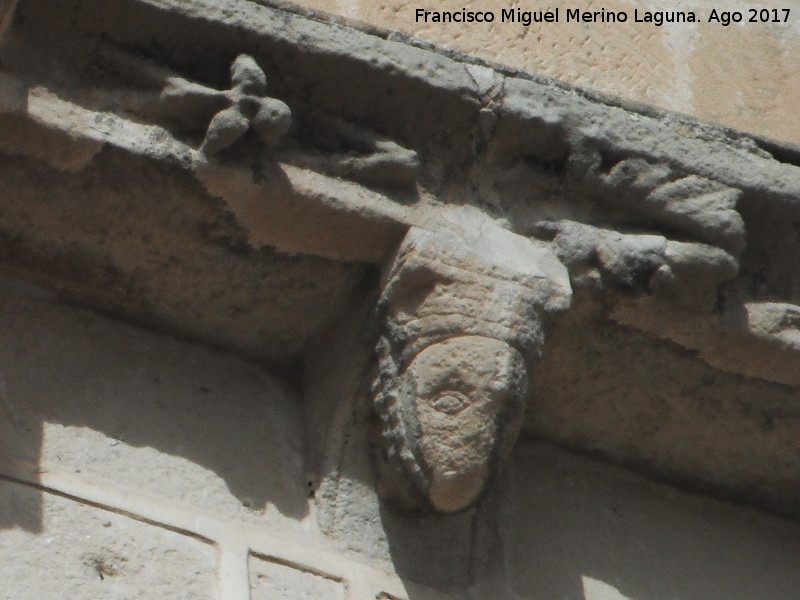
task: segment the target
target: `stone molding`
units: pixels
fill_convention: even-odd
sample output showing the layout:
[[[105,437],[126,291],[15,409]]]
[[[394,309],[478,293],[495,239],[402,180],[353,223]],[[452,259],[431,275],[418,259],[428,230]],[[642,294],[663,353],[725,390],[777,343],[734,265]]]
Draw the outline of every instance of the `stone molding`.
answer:
[[[247,559],[261,559],[308,576],[319,577],[335,584],[343,590],[343,597],[361,600],[387,594],[397,598],[406,598],[409,591],[433,598],[444,597],[439,592],[414,583],[404,582],[393,573],[344,556],[332,549],[310,542],[301,535],[292,540],[289,536],[243,526],[212,513],[142,492],[109,480],[87,474],[77,474],[53,464],[43,467],[4,455],[1,480],[39,489],[46,493],[65,497],[112,514],[123,515],[158,528],[176,532],[198,540],[213,547],[218,557],[216,597],[226,600],[247,600],[251,597]]]
[[[27,0],[9,21],[15,2],[1,5],[0,24],[8,22],[0,52],[0,151],[13,159],[6,178],[0,257],[4,268],[47,283],[79,302],[280,364],[297,364],[321,333],[344,314],[359,284],[383,268],[376,319],[380,328],[374,401],[383,423],[386,493],[450,513],[478,500],[521,429],[537,356],[547,353],[544,330],[548,315],[581,309],[590,322],[614,324],[691,354],[722,373],[784,386],[800,385],[800,272],[791,257],[800,251],[797,233],[800,171],[797,151],[679,116],[604,104],[562,85],[408,43],[397,35],[353,29],[248,0],[113,0],[101,14],[86,0],[70,0],[54,19],[52,2]],[[464,453],[471,479],[455,493],[437,491],[453,470],[445,457],[452,449],[426,446],[427,417],[420,422],[418,404],[453,412],[464,391],[450,394],[428,373],[435,362],[447,381],[484,394],[483,379],[461,367],[462,355],[508,384],[496,409],[475,409],[496,428]],[[785,488],[798,474],[781,471],[756,488],[758,501],[784,509],[798,494]],[[734,467],[713,488],[746,489]],[[692,479],[678,463],[653,467]]]

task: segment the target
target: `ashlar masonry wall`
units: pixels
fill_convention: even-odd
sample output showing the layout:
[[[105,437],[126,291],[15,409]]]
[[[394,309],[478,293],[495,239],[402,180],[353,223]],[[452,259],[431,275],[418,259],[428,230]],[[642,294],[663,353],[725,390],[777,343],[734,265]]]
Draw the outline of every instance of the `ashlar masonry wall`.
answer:
[[[297,4],[401,32],[463,52],[635,102],[648,103],[765,136],[800,143],[800,126],[792,116],[800,96],[800,85],[796,77],[796,58],[800,52],[800,7],[790,0],[766,0],[758,2],[735,2],[731,0],[671,0],[659,2],[632,0],[558,0],[546,3],[497,0],[476,0],[410,3],[400,0],[373,3],[356,0],[297,0]],[[492,12],[495,20],[490,23],[445,23],[417,17],[417,11]],[[524,24],[520,14],[559,9],[559,22]],[[597,15],[589,19],[567,21],[567,9]],[[502,11],[513,11],[516,20],[502,22]],[[625,13],[627,21],[610,20],[609,14]],[[686,22],[688,13],[693,13],[697,22]]]
[[[420,600],[711,600],[794,599],[800,586],[797,472],[800,283],[797,202],[800,174],[794,150],[649,109],[631,110],[590,100],[586,91],[454,59],[452,55],[281,10],[259,0],[119,0],[108,4],[27,0],[20,3],[2,48],[0,197],[0,599],[105,598]],[[171,120],[214,100],[182,127]]]
[[[240,358],[65,305],[39,289],[5,279],[0,287],[0,319],[4,342],[0,348],[0,581],[0,599],[19,600],[68,597],[75,600],[156,598],[242,600],[342,600],[470,598],[617,600],[792,598],[800,585],[795,558],[800,555],[799,525],[699,496],[687,495],[595,461],[530,441],[521,444],[488,500],[460,515],[419,517],[394,513],[391,507],[381,506],[367,477],[346,460],[336,498],[317,493],[305,464],[303,402],[286,378]]]

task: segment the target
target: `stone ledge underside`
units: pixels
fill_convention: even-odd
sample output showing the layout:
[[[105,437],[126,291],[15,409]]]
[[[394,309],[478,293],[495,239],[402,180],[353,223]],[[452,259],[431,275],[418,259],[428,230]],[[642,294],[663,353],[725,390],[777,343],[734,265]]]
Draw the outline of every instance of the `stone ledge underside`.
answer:
[[[797,516],[800,497],[800,403],[800,336],[796,324],[800,301],[800,167],[777,160],[754,140],[674,115],[650,116],[588,100],[577,92],[547,82],[504,74],[432,51],[249,2],[110,0],[100,12],[92,2],[21,2],[0,52],[0,152],[0,263],[8,271],[43,282],[92,307],[273,362],[296,365],[326,329],[339,323],[354,299],[376,294],[380,270],[411,226],[462,236],[485,219],[537,244],[551,245],[570,269],[574,307],[552,321],[524,427],[525,433],[600,453],[653,472]],[[227,90],[229,65],[242,52],[252,55],[267,75],[269,94],[290,106],[294,125],[281,144],[265,153],[251,138],[210,160],[198,150],[204,128],[184,132],[123,105],[137,84],[126,69],[109,66],[105,57],[121,49],[213,90]],[[404,180],[403,160],[370,155],[365,144],[414,152],[420,164],[412,179]],[[656,266],[669,270],[667,284],[653,279]]]

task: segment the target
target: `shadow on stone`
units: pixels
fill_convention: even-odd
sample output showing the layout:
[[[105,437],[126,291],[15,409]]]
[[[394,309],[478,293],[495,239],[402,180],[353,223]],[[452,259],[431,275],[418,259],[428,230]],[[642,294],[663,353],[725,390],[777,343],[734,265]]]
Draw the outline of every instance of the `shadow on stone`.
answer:
[[[2,451],[41,466],[53,465],[61,469],[108,479],[140,492],[153,494],[239,520],[275,519],[275,511],[292,520],[302,520],[307,513],[301,404],[290,392],[258,366],[235,357],[136,328],[54,302],[46,294],[4,280],[0,302],[6,341],[0,349],[0,369],[5,383],[0,421],[4,429]],[[34,531],[40,526],[26,508],[15,517],[0,517],[1,527],[16,525]]]

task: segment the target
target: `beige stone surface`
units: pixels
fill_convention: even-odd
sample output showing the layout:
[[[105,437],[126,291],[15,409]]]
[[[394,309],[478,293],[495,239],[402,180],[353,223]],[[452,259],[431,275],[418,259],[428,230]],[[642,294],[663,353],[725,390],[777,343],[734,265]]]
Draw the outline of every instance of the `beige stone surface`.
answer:
[[[389,268],[379,304],[386,318],[386,332],[375,348],[380,361],[374,403],[382,424],[383,444],[386,454],[384,487],[396,488],[394,472],[401,468],[414,488],[385,494],[411,506],[420,494],[434,511],[455,513],[475,503],[489,485],[493,475],[512,450],[521,427],[528,388],[528,363],[525,355],[535,355],[541,343],[541,322],[543,313],[564,311],[570,304],[571,290],[566,271],[546,249],[473,215],[472,223],[462,215],[461,228],[453,218],[453,230],[461,229],[463,238],[451,232],[438,236],[417,227],[408,233]]]
[[[5,280],[0,287],[0,318],[5,342],[0,350],[0,452],[43,465],[118,482],[131,489],[173,500],[235,520],[295,529],[307,514],[303,453],[302,406],[280,383],[255,364],[199,346],[194,346],[62,305],[31,288],[16,286]],[[0,528],[8,517],[0,512]]]
[[[2,600],[65,597],[80,599],[197,598],[241,599],[249,587],[252,599],[485,599],[639,600],[646,598],[737,600],[790,597],[799,584],[795,564],[800,548],[798,524],[707,498],[683,494],[602,463],[525,441],[516,446],[509,466],[484,503],[469,511],[445,518],[407,514],[377,501],[369,467],[367,430],[359,420],[353,429],[334,428],[338,440],[348,440],[336,495],[319,490],[313,511],[336,522],[322,532],[301,512],[287,512],[289,499],[306,507],[305,479],[298,466],[303,450],[287,445],[288,458],[275,446],[299,440],[296,408],[276,387],[276,381],[262,373],[260,389],[273,391],[250,404],[245,396],[226,392],[242,404],[242,411],[218,397],[219,409],[213,411],[203,401],[226,377],[242,386],[253,377],[248,362],[56,303],[46,294],[6,283],[1,312],[5,333],[0,401],[2,452],[20,454],[29,462],[0,461],[0,580],[14,583],[0,590]],[[218,471],[212,457],[228,457],[236,468],[269,490],[265,507],[243,507],[231,472]],[[200,372],[209,392],[194,388]],[[154,372],[162,381],[143,384]],[[199,444],[215,455],[202,454],[193,443]],[[159,395],[159,386],[169,387],[171,394]],[[30,419],[38,410],[47,420]]]
[[[371,3],[360,0],[296,0],[298,4],[402,32],[460,51],[636,102],[652,104],[750,132],[796,143],[800,142],[800,123],[792,117],[800,97],[800,80],[796,76],[796,58],[800,53],[800,8],[792,1],[770,0],[754,3],[710,0],[653,2],[628,0],[558,0],[544,4],[490,0],[447,0],[429,4],[395,0]],[[493,11],[496,17],[494,23],[424,23],[415,21],[416,8],[441,11]],[[528,28],[520,23],[500,22],[502,9],[536,10],[559,9],[559,23],[532,23]],[[566,23],[566,9],[579,8],[583,11],[624,11],[629,15],[626,23]],[[694,11],[699,23],[666,23],[662,26],[634,22],[636,9],[642,19],[645,11]],[[783,8],[791,9],[786,23],[749,23],[750,9],[777,9],[779,19],[783,19]],[[707,20],[715,7],[719,13],[741,11],[743,22],[726,26]]]
[[[796,596],[800,578],[796,566],[800,548],[800,529],[796,522],[782,521],[754,511],[659,486],[632,474],[585,458],[571,457],[533,443],[520,448],[486,511],[499,531],[499,541],[491,529],[484,530],[484,552],[494,556],[496,588],[486,571],[479,576],[480,583],[473,592],[474,598],[554,599],[565,600],[724,600],[787,599]]]
[[[251,557],[249,562],[251,587],[251,600],[344,600],[344,589],[341,583],[318,575],[291,567],[255,557]]]
[[[0,244],[3,271],[50,280],[51,292],[0,280],[0,560],[13,597],[176,597],[251,598],[581,600],[742,600],[795,597],[798,586],[799,525],[706,497],[688,495],[609,465],[613,460],[671,482],[798,517],[798,388],[800,289],[795,247],[800,171],[792,152],[720,132],[711,127],[609,106],[542,81],[500,73],[390,39],[238,0],[123,0],[107,12],[79,0],[54,18],[49,0],[29,0],[8,32],[0,103],[12,112],[8,140]],[[110,85],[101,46],[130,44],[212,90],[226,89],[231,58],[251,52],[302,125],[273,156],[252,138],[212,153],[204,118],[188,133],[137,121],[119,100],[132,92],[106,88],[108,106],[91,98],[91,89]],[[709,39],[708,55],[731,38],[691,37],[667,27],[594,45],[603,26],[586,24],[550,41],[555,74],[570,70],[571,43],[582,38],[588,56],[575,75],[605,59],[632,93],[695,111],[691,53]],[[391,155],[355,147],[309,115],[320,108],[366,128],[356,137],[405,152],[406,190],[384,189],[352,164],[399,166]],[[94,307],[279,362],[265,364],[126,324],[59,301],[57,280]],[[395,233],[413,223],[421,238],[444,236],[441,249],[412,262],[402,250],[390,259]],[[426,514],[392,503],[397,473],[411,481],[444,515]],[[519,46],[495,32],[481,40],[462,26],[458,36],[511,63]],[[271,174],[292,192],[262,203]],[[60,81],[52,73],[85,73],[90,81]],[[20,95],[22,80],[42,84]],[[295,211],[277,225],[280,206]],[[297,257],[261,248],[274,243]],[[767,355],[753,340],[774,344]],[[755,356],[771,370],[753,369]]]
[[[38,531],[29,531],[19,527],[0,531],[0,598],[7,600],[34,600],[62,598],[101,598],[109,600],[142,600],[152,598],[168,598],[176,600],[214,599],[216,558],[213,548],[195,539],[149,525],[124,516],[89,506],[52,494],[43,494],[40,508],[39,489],[0,480],[0,513],[7,519],[23,522],[42,519]]]

